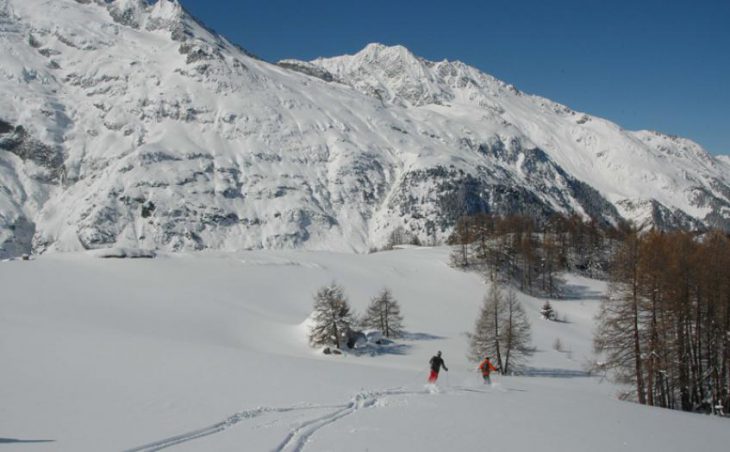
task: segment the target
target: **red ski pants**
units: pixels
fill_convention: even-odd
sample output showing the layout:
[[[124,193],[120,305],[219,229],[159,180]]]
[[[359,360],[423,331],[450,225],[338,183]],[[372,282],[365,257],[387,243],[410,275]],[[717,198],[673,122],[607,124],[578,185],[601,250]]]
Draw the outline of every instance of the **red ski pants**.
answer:
[[[438,373],[437,371],[431,370],[428,380],[429,383],[434,383],[437,381],[438,377]]]

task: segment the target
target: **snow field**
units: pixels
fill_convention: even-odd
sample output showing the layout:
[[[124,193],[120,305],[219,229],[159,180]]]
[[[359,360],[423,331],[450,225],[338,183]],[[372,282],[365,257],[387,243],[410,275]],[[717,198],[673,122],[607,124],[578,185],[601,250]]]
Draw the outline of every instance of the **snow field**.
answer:
[[[33,261],[0,262],[0,354],[4,366],[0,378],[0,438],[43,442],[9,443],[3,449],[92,451],[101,450],[278,450],[469,450],[491,446],[521,450],[685,450],[702,437],[709,450],[721,450],[729,438],[726,420],[648,408],[615,400],[616,386],[584,375],[581,363],[589,358],[593,319],[604,283],[568,276],[571,299],[553,301],[554,308],[570,323],[547,322],[538,317],[543,300],[518,294],[529,312],[536,351],[529,377],[496,376],[494,385],[486,388],[466,358],[466,333],[471,327],[486,288],[478,275],[455,271],[446,266],[448,249],[413,248],[366,255],[298,251],[182,254],[149,259],[102,259],[85,254],[44,255]],[[355,310],[362,312],[372,296],[386,284],[401,304],[410,338],[402,340],[402,352],[377,356],[326,356],[308,347],[303,325],[310,312],[315,289],[334,280],[343,285]],[[450,372],[442,373],[436,390],[425,387],[428,358],[441,349]],[[551,348],[558,336],[571,354]]]

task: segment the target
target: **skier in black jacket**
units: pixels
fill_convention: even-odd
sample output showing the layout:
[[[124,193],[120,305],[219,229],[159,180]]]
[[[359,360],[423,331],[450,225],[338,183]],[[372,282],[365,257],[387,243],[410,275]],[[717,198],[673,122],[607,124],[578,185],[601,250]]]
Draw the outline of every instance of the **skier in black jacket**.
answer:
[[[438,378],[439,372],[442,366],[444,370],[448,372],[448,368],[446,366],[444,361],[441,357],[442,353],[439,350],[436,355],[431,358],[429,364],[430,362],[431,371],[428,380],[429,383],[435,383]]]

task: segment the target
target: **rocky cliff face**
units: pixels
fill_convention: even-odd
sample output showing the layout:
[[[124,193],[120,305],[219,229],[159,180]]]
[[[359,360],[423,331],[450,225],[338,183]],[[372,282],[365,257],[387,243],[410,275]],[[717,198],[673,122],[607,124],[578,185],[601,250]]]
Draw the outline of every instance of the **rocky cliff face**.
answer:
[[[360,251],[384,244],[393,230],[404,229],[427,241],[444,239],[460,214],[482,211],[548,216],[554,212],[573,213],[612,224],[624,218],[671,227],[728,226],[730,215],[730,163],[713,158],[691,141],[649,132],[628,132],[609,122],[520,91],[460,62],[428,62],[401,48],[374,44],[355,55],[304,62],[289,59],[276,66],[262,61],[198,24],[173,0],[160,0],[151,5],[141,0],[0,0],[0,257],[21,253],[125,246],[168,250],[300,247]]]

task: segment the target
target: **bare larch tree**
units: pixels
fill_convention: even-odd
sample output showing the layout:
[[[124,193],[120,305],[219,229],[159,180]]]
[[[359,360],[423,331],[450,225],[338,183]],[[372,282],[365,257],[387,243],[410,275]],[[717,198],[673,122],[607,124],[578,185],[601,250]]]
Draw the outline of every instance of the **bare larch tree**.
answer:
[[[402,335],[403,331],[403,319],[398,302],[394,298],[391,292],[388,288],[384,288],[377,296],[372,299],[368,307],[362,322],[363,326],[367,328],[379,329],[386,338],[396,338]]]
[[[314,308],[312,317],[313,323],[310,333],[309,339],[311,346],[332,345],[339,349],[346,342],[354,320],[344,292],[343,288],[335,283],[321,287],[314,296]]]

